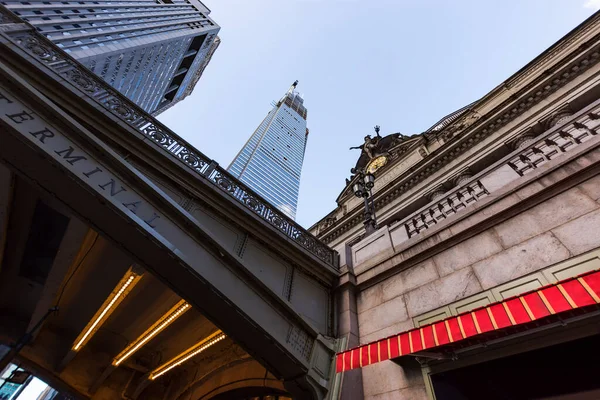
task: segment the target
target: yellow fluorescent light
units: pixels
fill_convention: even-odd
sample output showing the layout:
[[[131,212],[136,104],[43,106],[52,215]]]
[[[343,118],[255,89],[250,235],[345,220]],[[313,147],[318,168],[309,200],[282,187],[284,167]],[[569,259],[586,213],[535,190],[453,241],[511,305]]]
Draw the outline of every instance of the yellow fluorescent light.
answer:
[[[130,268],[115,288],[77,338],[74,343],[72,350],[77,351],[81,349],[92,337],[95,333],[132,289],[138,282],[142,275],[135,272]]]
[[[218,330],[192,347],[156,369],[149,375],[149,380],[154,380],[172,369],[180,365],[222,340],[226,338],[226,336],[222,331]]]
[[[115,357],[112,363],[113,366],[117,366],[120,364],[132,355],[155,336],[176,320],[188,310],[192,307],[185,300],[181,300],[166,313],[140,336]]]

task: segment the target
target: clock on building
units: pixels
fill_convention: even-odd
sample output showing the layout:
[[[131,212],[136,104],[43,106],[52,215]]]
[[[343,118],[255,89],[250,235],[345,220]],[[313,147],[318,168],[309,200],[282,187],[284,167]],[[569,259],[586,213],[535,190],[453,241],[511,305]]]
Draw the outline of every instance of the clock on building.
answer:
[[[387,157],[385,156],[379,156],[370,161],[370,162],[367,166],[366,171],[369,173],[373,173],[385,165],[386,165],[387,161]]]

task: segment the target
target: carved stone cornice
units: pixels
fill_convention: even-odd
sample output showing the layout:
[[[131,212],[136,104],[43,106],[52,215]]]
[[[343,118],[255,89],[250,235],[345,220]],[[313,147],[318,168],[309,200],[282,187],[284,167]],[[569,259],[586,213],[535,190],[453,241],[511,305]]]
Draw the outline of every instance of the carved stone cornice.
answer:
[[[561,69],[550,77],[542,75],[524,87],[517,93],[488,113],[493,119],[485,115],[475,121],[461,137],[455,137],[446,145],[433,152],[428,158],[410,168],[401,176],[387,185],[387,191],[381,190],[375,195],[375,208],[378,209],[396,199],[402,194],[419,183],[462,154],[506,125],[581,74],[591,66],[597,64],[600,58],[600,45],[596,43],[591,49],[590,41],[574,50],[570,55],[565,57],[553,70]],[[330,243],[352,228],[361,221],[362,210],[357,207],[337,223],[317,236],[324,242]],[[589,48],[584,56],[578,54],[587,47]],[[593,39],[597,41],[600,35],[596,35]],[[580,59],[572,60],[579,55]]]

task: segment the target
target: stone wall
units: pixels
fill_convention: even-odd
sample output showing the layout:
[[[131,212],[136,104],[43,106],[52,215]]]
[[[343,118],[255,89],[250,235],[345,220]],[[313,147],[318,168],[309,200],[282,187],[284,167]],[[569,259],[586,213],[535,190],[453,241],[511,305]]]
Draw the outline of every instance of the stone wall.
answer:
[[[361,344],[373,341],[414,327],[416,318],[446,305],[498,286],[600,247],[600,237],[597,233],[600,225],[600,174],[550,197],[546,200],[492,226],[485,230],[375,284],[364,289],[357,294],[357,309],[359,340]],[[390,360],[362,368],[364,394],[366,399],[427,399],[419,366],[399,366]],[[537,195],[567,175],[568,169],[562,169],[523,186],[508,196],[515,204]],[[587,164],[579,160],[579,164]]]

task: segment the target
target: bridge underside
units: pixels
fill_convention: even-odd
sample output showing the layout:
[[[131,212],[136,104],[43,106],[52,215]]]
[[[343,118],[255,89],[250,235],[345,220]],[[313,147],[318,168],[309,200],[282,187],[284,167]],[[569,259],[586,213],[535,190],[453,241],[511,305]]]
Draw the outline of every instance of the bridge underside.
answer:
[[[219,329],[195,308],[184,309],[167,327],[153,337],[116,368],[112,365],[115,358],[157,321],[182,302],[182,298],[150,272],[141,267],[123,250],[74,215],[55,198],[33,186],[30,182],[4,165],[0,165],[0,182],[3,250],[0,274],[0,342],[7,344],[15,343],[41,319],[51,307],[57,306],[59,310],[48,317],[32,340],[13,361],[59,390],[81,398],[114,399],[122,396],[149,399],[211,398],[232,391],[238,393],[287,394],[283,382],[268,371],[229,337],[220,341],[176,368],[151,381],[147,375],[159,366],[192,348]],[[72,349],[78,338],[95,320],[96,314],[133,267],[141,277],[116,306],[108,309],[109,316],[76,353]]]
[[[201,399],[272,395],[302,399],[321,399],[327,397],[333,356],[331,287],[337,276],[335,269],[323,262],[323,253],[306,251],[311,239],[291,240],[271,224],[262,223],[253,212],[226,196],[233,183],[222,176],[212,185],[134,129],[122,112],[126,100],[113,96],[108,110],[87,95],[101,92],[100,85],[75,64],[45,45],[25,24],[0,22],[0,85],[0,342],[5,345],[28,342],[15,359],[53,386],[78,398]],[[116,95],[103,87],[103,99]],[[62,67],[62,76],[50,67]],[[53,306],[59,311],[47,314]],[[147,118],[135,111],[136,118]]]

